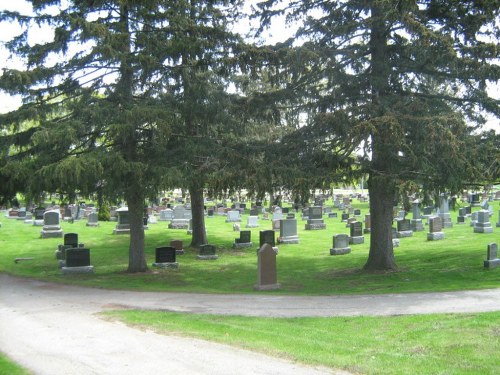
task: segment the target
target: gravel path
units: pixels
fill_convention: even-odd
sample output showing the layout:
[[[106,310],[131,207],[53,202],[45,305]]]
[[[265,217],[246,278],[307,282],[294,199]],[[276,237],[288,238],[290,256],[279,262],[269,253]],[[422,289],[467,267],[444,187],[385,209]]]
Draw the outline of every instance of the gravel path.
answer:
[[[431,313],[500,311],[500,289],[438,293],[425,293],[347,296],[312,296],[221,295],[119,291],[69,286],[13,277],[0,273],[0,350],[16,361],[36,374],[175,374],[318,374],[335,373],[328,369],[308,367],[256,353],[195,339],[166,336],[130,328],[120,323],[104,321],[95,315],[99,312],[120,307],[150,309],[200,313],[282,317],[423,314]]]

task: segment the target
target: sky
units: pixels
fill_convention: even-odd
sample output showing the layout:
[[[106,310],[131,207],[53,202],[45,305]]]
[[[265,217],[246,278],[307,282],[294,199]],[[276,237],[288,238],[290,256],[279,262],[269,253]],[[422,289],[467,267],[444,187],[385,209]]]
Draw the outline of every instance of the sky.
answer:
[[[12,24],[0,23],[0,70],[4,68],[9,68],[22,66],[19,60],[10,59],[7,52],[1,46],[2,43],[10,39],[21,32],[19,25]],[[266,42],[271,43],[275,43],[286,40],[292,35],[296,27],[285,25],[283,18],[276,21],[271,29],[265,35]],[[0,0],[0,10],[18,11],[22,13],[28,13],[32,10],[30,6],[25,0]],[[16,108],[20,105],[21,101],[19,97],[13,97],[5,93],[0,91],[0,113],[7,112]],[[51,32],[41,29],[32,29],[30,32],[30,39],[34,42],[43,40]],[[487,129],[494,129],[496,133],[500,133],[500,120],[490,116],[487,123],[484,128]],[[490,88],[489,94],[496,99],[500,99],[500,85],[495,85]],[[243,33],[251,27],[248,21],[240,23],[237,30]],[[252,3],[258,2],[259,0],[246,1],[246,9],[249,13]]]

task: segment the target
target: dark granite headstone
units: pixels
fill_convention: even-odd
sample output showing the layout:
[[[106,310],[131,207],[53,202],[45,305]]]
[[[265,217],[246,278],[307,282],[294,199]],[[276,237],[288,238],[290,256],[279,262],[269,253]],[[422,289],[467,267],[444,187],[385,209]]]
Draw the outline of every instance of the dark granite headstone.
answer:
[[[266,243],[270,244],[273,248],[276,244],[275,235],[275,231],[271,230],[265,230],[259,232],[259,246],[261,247]]]
[[[347,213],[342,213],[341,217],[341,221],[344,222],[346,222],[349,218],[349,214]]]
[[[407,219],[397,220],[397,230],[398,232],[409,231],[411,230],[410,225],[410,220]]]
[[[68,246],[74,248],[78,247],[78,234],[76,233],[68,233],[64,235],[64,246]]]
[[[207,244],[203,244],[205,245],[201,245],[199,249],[199,255],[202,256],[212,256],[216,254],[216,247],[213,245]]]
[[[155,250],[155,262],[158,263],[172,263],[176,262],[176,248],[171,246],[165,246],[163,247],[157,247]]]
[[[83,267],[90,266],[90,250],[87,248],[68,248],[65,252],[65,267]]]
[[[362,225],[362,224],[363,223],[355,221],[357,222],[352,222],[350,225],[350,236],[352,237],[356,237],[363,236]]]
[[[250,243],[251,241],[251,231],[247,230],[243,230],[245,231],[240,231],[240,238],[236,239],[236,242],[239,243]]]

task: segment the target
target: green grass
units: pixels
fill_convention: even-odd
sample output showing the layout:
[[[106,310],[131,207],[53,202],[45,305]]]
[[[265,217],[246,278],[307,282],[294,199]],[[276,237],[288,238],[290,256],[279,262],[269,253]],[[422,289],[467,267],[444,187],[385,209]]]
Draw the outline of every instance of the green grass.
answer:
[[[307,318],[264,318],[184,314],[154,311],[117,311],[104,314],[109,318],[122,320],[128,324],[155,330],[159,333],[188,336],[214,341],[312,365],[321,365],[336,369],[342,369],[353,373],[374,374],[498,374],[500,369],[500,312],[473,314],[441,314],[418,316]]]
[[[300,244],[280,244],[277,262],[281,290],[267,293],[309,295],[325,295],[430,291],[445,291],[499,287],[500,281],[500,271],[483,269],[487,245],[492,242],[499,242],[500,229],[494,228],[494,232],[489,234],[474,233],[469,224],[461,225],[454,224],[453,228],[445,229],[445,241],[426,241],[427,230],[414,233],[413,238],[401,238],[401,246],[395,249],[395,255],[400,271],[387,273],[369,273],[361,270],[367,259],[370,234],[365,235],[365,244],[351,245],[352,253],[341,256],[329,256],[333,234],[349,232],[339,218],[334,219],[324,218],[328,229],[317,231],[304,231],[304,222],[297,215]],[[207,218],[206,223],[209,242],[217,246],[219,259],[215,261],[201,261],[196,259],[197,249],[186,248],[186,254],[178,256],[179,270],[150,269],[150,273],[127,275],[129,236],[112,234],[115,222],[102,223],[99,228],[85,227],[85,221],[61,224],[65,233],[74,232],[79,233],[79,240],[91,249],[91,262],[95,268],[95,275],[62,275],[58,268],[54,253],[62,239],[40,239],[40,228],[1,216],[0,234],[0,271],[18,275],[51,281],[109,288],[164,291],[222,293],[257,293],[252,290],[256,280],[256,245],[246,249],[231,249],[232,244],[238,233],[232,231],[232,224],[224,222],[224,217]],[[166,222],[159,222],[146,231],[146,255],[149,266],[154,262],[154,247],[168,244],[173,239],[182,239],[186,247],[191,241],[185,230],[169,230]],[[259,220],[260,228],[252,228],[252,239],[257,245],[259,230],[271,229],[271,221]],[[362,209],[362,218],[368,211],[367,204],[354,201],[354,207]],[[498,217],[499,202],[493,202],[495,213],[491,220],[494,227]],[[16,257],[33,257],[33,260],[13,264]],[[452,213],[452,220],[456,224],[456,213]],[[243,230],[246,222],[245,215],[241,225]]]
[[[23,368],[12,361],[7,357],[1,353],[0,354],[0,375],[28,375],[32,373],[25,369],[23,369]]]

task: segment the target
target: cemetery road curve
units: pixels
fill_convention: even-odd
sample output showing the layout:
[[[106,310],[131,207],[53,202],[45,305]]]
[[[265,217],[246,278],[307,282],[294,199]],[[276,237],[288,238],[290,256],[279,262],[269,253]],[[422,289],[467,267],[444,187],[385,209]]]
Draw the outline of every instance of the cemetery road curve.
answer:
[[[283,317],[424,314],[430,313],[500,311],[500,289],[435,293],[340,296],[286,296],[263,294],[243,295],[227,295],[142,292],[89,288],[57,284],[15,277],[0,272],[0,350],[19,363],[37,374],[140,374],[144,373],[167,374],[175,373],[192,374],[314,374],[336,373],[329,369],[308,367],[260,354],[194,339],[160,335],[153,332],[133,329],[117,322],[109,322],[98,317],[97,313],[107,310],[121,308],[160,309],[179,312]]]

